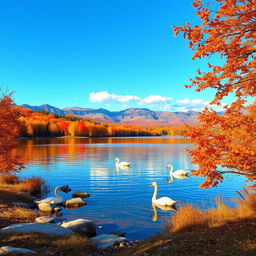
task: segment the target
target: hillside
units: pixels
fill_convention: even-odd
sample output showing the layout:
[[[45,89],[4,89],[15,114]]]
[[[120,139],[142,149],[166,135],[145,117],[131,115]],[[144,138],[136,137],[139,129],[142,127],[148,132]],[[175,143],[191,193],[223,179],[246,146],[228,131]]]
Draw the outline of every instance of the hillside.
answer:
[[[71,114],[75,116],[80,117],[87,119],[111,122],[115,123],[143,125],[156,125],[188,123],[196,123],[197,121],[198,113],[193,111],[185,112],[156,111],[144,108],[130,108],[125,110],[119,111],[111,111],[101,108],[97,109],[73,107],[60,109],[56,107],[46,104],[38,106],[33,106],[26,104],[19,106],[21,107],[30,109],[35,111],[44,110],[50,113],[55,114],[64,115]]]

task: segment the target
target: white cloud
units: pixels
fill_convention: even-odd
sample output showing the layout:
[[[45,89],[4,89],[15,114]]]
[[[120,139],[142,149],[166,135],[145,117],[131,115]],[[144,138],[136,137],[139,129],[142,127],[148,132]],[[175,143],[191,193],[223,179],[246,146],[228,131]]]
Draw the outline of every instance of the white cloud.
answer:
[[[106,91],[101,91],[103,92],[91,92],[89,96],[89,100],[92,102],[101,102],[99,103],[106,102],[114,101],[116,102],[123,103],[127,102],[136,101],[140,100],[140,97],[132,95],[121,95],[111,94]]]
[[[173,99],[171,98],[173,97],[167,97],[159,95],[149,95],[149,96],[145,98],[138,102],[138,105],[151,104],[158,104],[165,103]]]
[[[127,109],[132,108],[130,106],[126,105],[122,105],[121,109],[122,108],[123,109]]]
[[[209,102],[204,101],[201,99],[195,99],[191,100],[187,99],[183,99],[181,100],[177,100],[177,103],[180,104],[190,106],[205,106],[209,104]]]
[[[165,110],[170,110],[171,108],[171,104],[165,104],[163,108]]]
[[[209,104],[210,102],[205,101],[201,99],[195,99],[191,100],[187,99],[183,99],[175,101],[179,104],[172,105],[175,109],[175,111],[179,111],[183,112],[194,111],[198,112],[202,111],[207,105],[210,108],[214,109],[216,111],[223,111],[223,106],[226,104],[224,103],[220,106],[215,105],[211,105]]]

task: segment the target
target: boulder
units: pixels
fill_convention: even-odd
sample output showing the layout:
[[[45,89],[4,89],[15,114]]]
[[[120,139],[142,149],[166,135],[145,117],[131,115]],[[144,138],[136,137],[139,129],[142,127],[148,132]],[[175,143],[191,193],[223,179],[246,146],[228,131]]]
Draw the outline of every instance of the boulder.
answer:
[[[92,237],[96,236],[96,225],[92,222],[90,220],[82,219],[78,219],[71,221],[67,222],[63,222],[61,225],[62,227],[70,229],[74,232],[77,233],[85,235],[88,237]]]
[[[47,212],[52,212],[55,206],[56,205],[52,205],[48,203],[40,203],[38,204],[38,208],[40,211]]]
[[[64,206],[66,207],[74,205],[79,205],[77,206],[85,205],[86,203],[82,198],[78,197],[76,198],[69,199],[64,202]]]
[[[1,247],[0,248],[0,255],[11,255],[28,254],[36,254],[36,252],[32,250],[21,248],[17,248],[9,246],[3,246]]]
[[[35,221],[39,223],[54,223],[55,219],[53,217],[47,216],[42,216],[35,219]]]
[[[116,244],[120,244],[120,243],[125,241],[127,240],[126,238],[111,234],[104,234],[91,238],[91,242],[99,249],[101,250],[114,245]]]
[[[55,224],[47,223],[21,223],[17,224],[13,224],[7,227],[1,229],[0,232],[1,233],[19,232],[24,233],[37,233],[50,235],[63,236],[69,236],[74,234],[74,232],[72,230],[59,226]]]
[[[91,195],[90,194],[82,191],[77,191],[79,190],[75,191],[72,193],[72,197],[74,197],[87,198]]]

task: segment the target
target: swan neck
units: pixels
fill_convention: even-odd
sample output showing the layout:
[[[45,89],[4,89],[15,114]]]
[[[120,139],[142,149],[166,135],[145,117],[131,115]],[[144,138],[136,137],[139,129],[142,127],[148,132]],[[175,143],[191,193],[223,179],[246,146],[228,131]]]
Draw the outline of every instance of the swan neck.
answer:
[[[56,187],[54,191],[55,196],[60,199],[62,199],[62,197],[58,194],[58,190],[59,191],[61,187]]]
[[[173,168],[174,169],[172,165],[170,167],[170,174],[174,173],[173,172]]]
[[[154,193],[152,199],[152,201],[156,200],[158,192],[158,185],[155,185]]]

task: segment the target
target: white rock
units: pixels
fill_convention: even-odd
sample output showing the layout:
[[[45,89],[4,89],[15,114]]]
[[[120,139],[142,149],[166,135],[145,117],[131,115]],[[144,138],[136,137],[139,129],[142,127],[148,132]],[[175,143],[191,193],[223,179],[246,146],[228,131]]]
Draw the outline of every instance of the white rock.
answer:
[[[74,198],[66,200],[64,203],[65,206],[76,205],[85,205],[86,203],[82,198],[78,197],[76,198]]]
[[[98,249],[104,249],[108,247],[113,246],[113,245],[118,244],[127,240],[125,237],[121,237],[116,235],[108,234],[104,234],[91,238],[91,242],[95,245],[96,245]]]
[[[35,219],[35,221],[39,223],[54,223],[54,219],[55,220],[53,217],[47,216],[41,216]]]
[[[55,206],[56,205],[52,205],[48,203],[39,203],[38,205],[38,209],[41,211],[45,212],[49,212],[53,211],[53,210]]]
[[[86,198],[90,196],[90,194],[82,191],[75,191],[72,193],[72,197],[75,197]]]
[[[9,246],[3,246],[1,247],[0,248],[0,255],[8,255],[25,254],[29,253],[32,254],[36,254],[36,252],[32,250],[21,248],[17,248]]]
[[[92,222],[90,220],[82,219],[78,219],[71,221],[62,223],[61,225],[62,227],[70,229],[76,233],[84,234],[85,235],[89,237],[92,237],[96,235],[96,225]]]
[[[72,230],[59,226],[55,224],[47,223],[21,223],[17,224],[13,224],[7,227],[1,229],[0,232],[1,233],[19,232],[24,233],[38,233],[50,235],[62,236],[66,236],[73,235],[74,233]]]

